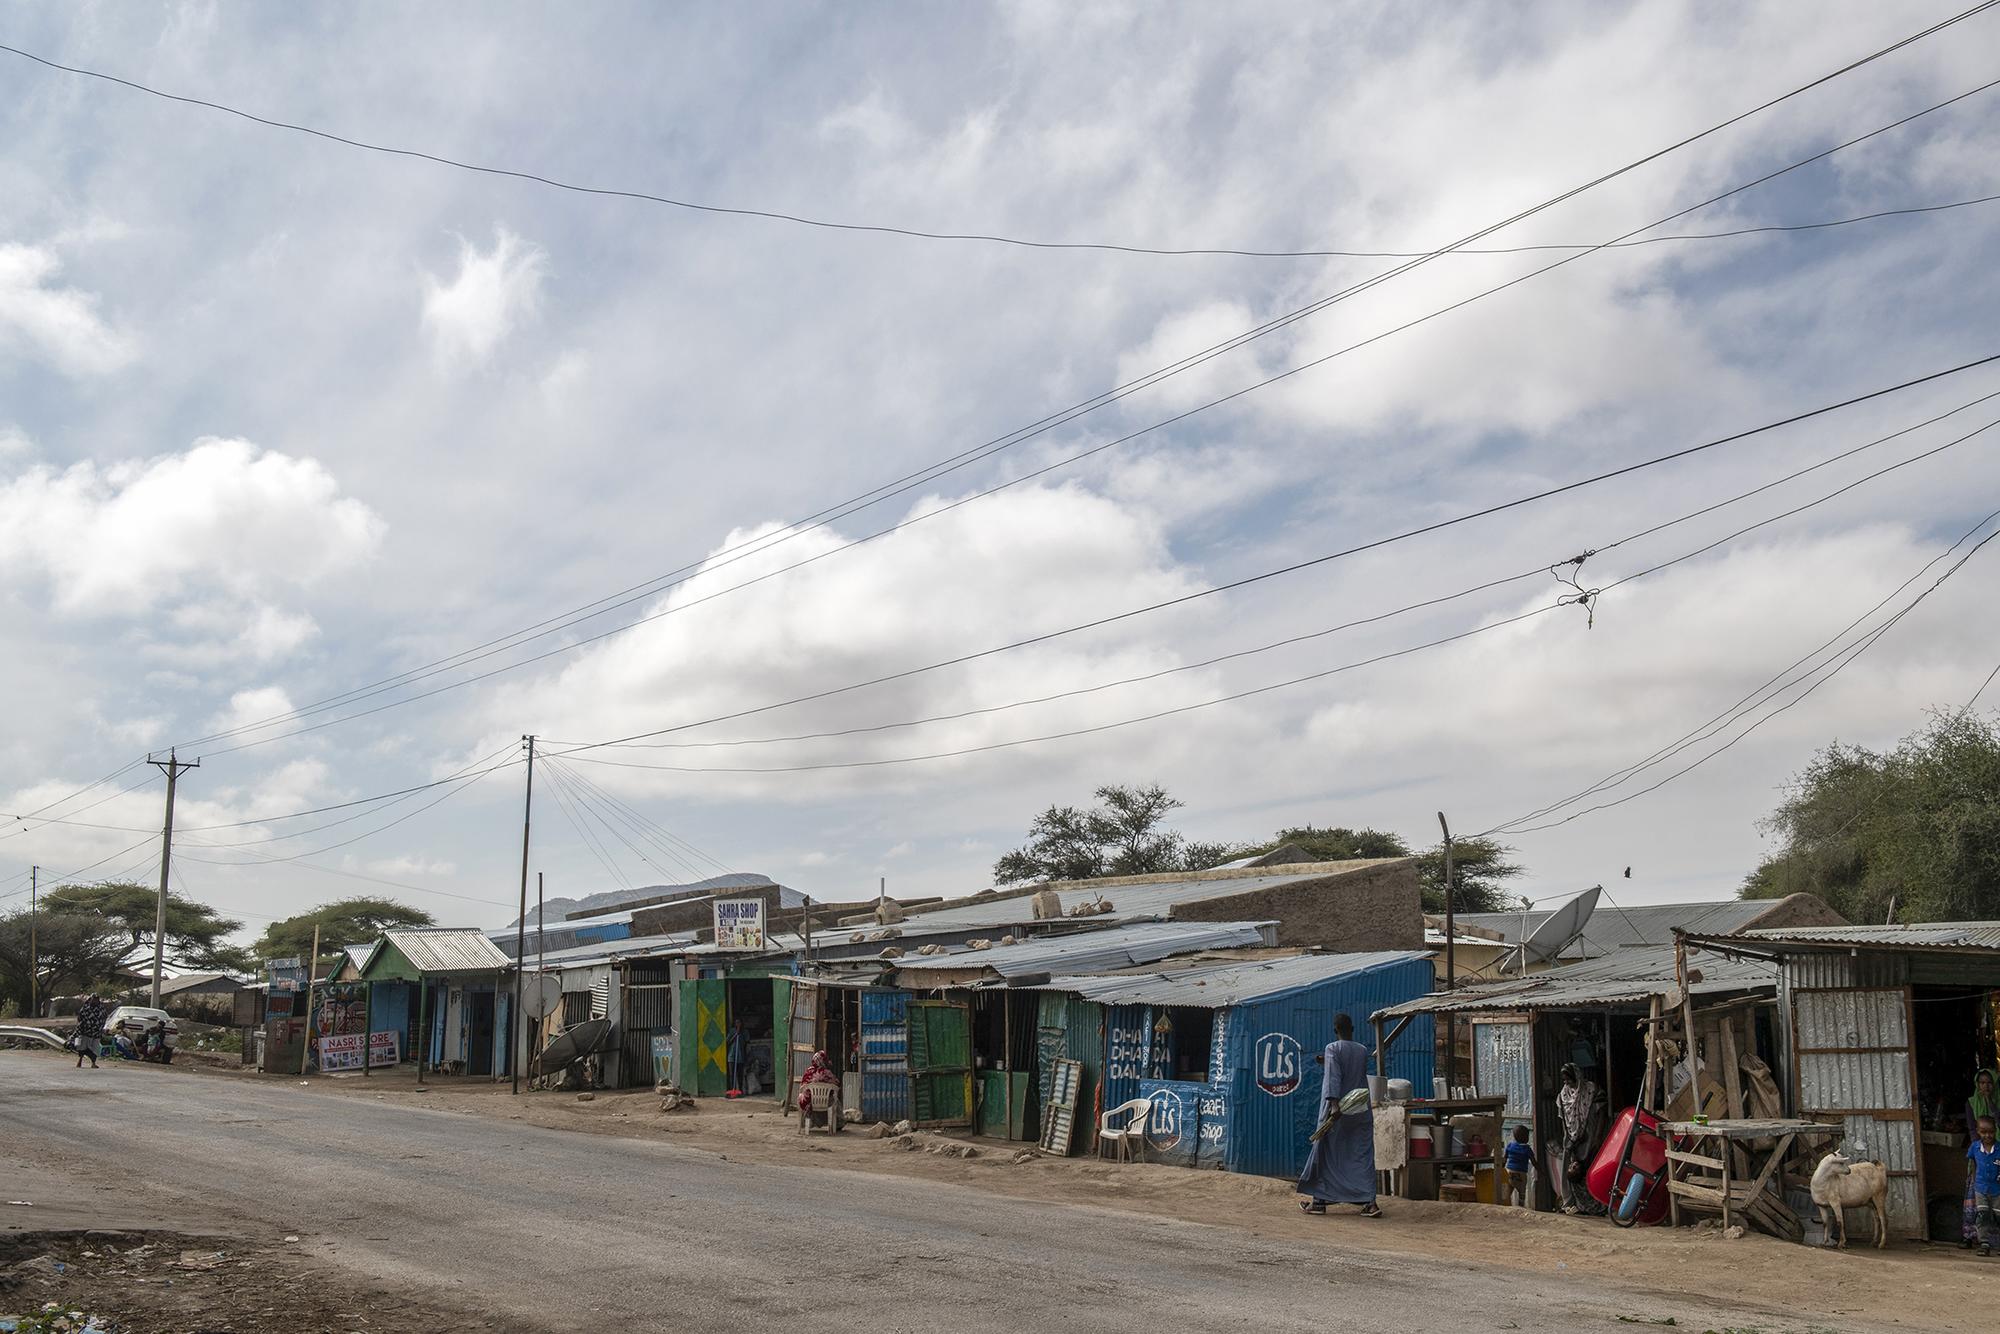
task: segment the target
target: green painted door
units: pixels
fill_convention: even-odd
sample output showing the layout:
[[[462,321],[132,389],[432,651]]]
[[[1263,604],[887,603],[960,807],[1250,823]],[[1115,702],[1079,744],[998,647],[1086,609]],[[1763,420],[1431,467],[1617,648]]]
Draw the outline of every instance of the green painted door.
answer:
[[[782,1105],[790,1105],[790,1083],[791,1055],[787,1032],[793,989],[793,978],[773,976],[771,980],[773,999],[773,1027],[772,1058],[775,1092]]]
[[[913,1122],[919,1125],[946,1126],[971,1126],[974,1109],[970,1006],[950,1001],[912,1001],[908,1008],[909,1061],[911,1073]]]
[[[677,1036],[677,1079],[682,1090],[702,1096],[720,1096],[727,1091],[726,1045],[727,1039],[726,984],[720,979],[686,979],[679,981],[680,1027]]]

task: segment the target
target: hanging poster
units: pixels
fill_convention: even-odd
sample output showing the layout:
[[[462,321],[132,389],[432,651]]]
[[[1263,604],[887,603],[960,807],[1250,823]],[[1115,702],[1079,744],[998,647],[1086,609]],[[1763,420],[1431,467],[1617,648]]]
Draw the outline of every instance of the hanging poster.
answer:
[[[362,1035],[357,1033],[322,1036],[318,1042],[321,1072],[331,1072],[361,1069]],[[393,1031],[371,1033],[368,1038],[368,1064],[370,1068],[394,1067],[399,1062],[401,1033]]]

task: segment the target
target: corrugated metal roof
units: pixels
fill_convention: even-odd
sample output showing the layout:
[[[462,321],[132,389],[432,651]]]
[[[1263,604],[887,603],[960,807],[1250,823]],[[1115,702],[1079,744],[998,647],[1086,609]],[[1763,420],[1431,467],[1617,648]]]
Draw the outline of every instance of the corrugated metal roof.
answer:
[[[512,968],[512,960],[502,952],[478,928],[406,928],[386,931],[383,936],[421,973],[500,971]]]
[[[698,941],[693,934],[664,934],[644,937],[630,937],[607,942],[597,942],[538,953],[530,947],[525,962],[530,969],[540,966],[555,968],[580,967],[626,958],[676,954]]]
[[[1587,919],[1579,939],[1561,952],[1564,959],[1592,957],[1634,946],[1671,945],[1675,929],[1706,934],[1729,934],[1740,930],[1776,906],[1773,900],[1735,900],[1654,904],[1626,907],[1601,902]],[[1518,943],[1558,910],[1553,909],[1522,912],[1457,913],[1455,922],[1496,932],[1509,944]]]
[[[1901,925],[1851,925],[1834,927],[1782,928],[1741,932],[1743,938],[1774,942],[1795,942],[1805,945],[1837,945],[1972,949],[2000,949],[2000,921],[1975,921]],[[1703,936],[1717,933],[1702,931]]]
[[[1234,896],[1290,884],[1322,879],[1402,859],[1380,859],[1316,865],[1321,869],[1300,871],[1275,867],[1270,874],[1128,883],[1072,882],[1054,886],[1066,916],[1074,907],[1100,897],[1112,904],[1113,911],[1095,920],[1115,922],[1167,918],[1173,906]],[[1029,893],[1012,897],[960,900],[937,909],[914,908],[904,925],[911,934],[949,927],[1000,928],[1034,922]]]
[[[1280,959],[1224,962],[1169,971],[1101,976],[1056,976],[1038,989],[1072,993],[1088,1001],[1114,1005],[1137,1004],[1220,1009],[1275,996],[1328,981],[1432,957],[1425,951],[1381,951],[1302,955]]]
[[[1275,923],[1140,922],[1102,929],[1028,939],[983,950],[958,949],[951,953],[929,956],[906,956],[895,961],[899,973],[954,972],[982,969],[1004,978],[1056,973],[1089,974],[1150,963],[1176,955],[1204,950],[1273,944]]]
[[[1380,1012],[1384,1016],[1452,1011],[1584,1007],[1641,1002],[1675,988],[1675,953],[1671,946],[1640,946],[1524,977],[1466,986],[1390,1007]],[[1705,954],[1691,965],[1702,976],[1689,987],[1695,995],[1777,986],[1777,967],[1764,961],[1735,959]]]

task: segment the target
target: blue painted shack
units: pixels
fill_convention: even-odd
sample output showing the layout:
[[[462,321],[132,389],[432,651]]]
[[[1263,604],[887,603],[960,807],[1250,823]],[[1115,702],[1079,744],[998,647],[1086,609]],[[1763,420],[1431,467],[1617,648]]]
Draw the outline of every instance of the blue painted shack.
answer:
[[[1064,1005],[1044,1005],[1044,1015],[1078,1014],[1099,1020],[1102,1044],[1095,1112],[1143,1095],[1153,1103],[1148,1133],[1149,1154],[1164,1161],[1277,1177],[1295,1177],[1302,1168],[1319,1111],[1320,1053],[1333,1039],[1333,1018],[1344,1011],[1354,1019],[1356,1041],[1372,1043],[1368,1017],[1384,1007],[1426,995],[1435,988],[1432,956],[1415,950],[1226,961],[1199,959],[1146,972],[1052,978],[1041,989],[1066,998]],[[1428,1088],[1433,1072],[1428,1016],[1415,1020],[1388,1060],[1388,1074]],[[1089,1138],[1078,1136],[1077,1151],[1090,1151]]]

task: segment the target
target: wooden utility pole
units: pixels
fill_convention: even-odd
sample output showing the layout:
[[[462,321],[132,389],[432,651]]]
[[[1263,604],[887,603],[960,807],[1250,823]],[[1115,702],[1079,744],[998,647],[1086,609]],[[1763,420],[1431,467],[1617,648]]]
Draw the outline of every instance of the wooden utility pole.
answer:
[[[29,970],[30,994],[29,1017],[39,1017],[38,986],[39,953],[38,948],[38,865],[31,867],[31,890]]]
[[[1444,813],[1439,811],[1438,818],[1443,835],[1446,954],[1446,990],[1455,990],[1455,874],[1452,837]],[[1457,1022],[1455,1009],[1447,1012],[1447,1095],[1456,1097],[1457,1055],[1456,1034]]]
[[[148,763],[166,772],[167,780],[162,852],[156,913],[151,995],[151,1008],[160,1009],[162,984],[163,951],[168,898],[171,849],[177,776],[180,772],[199,767],[199,760],[182,764],[171,748],[169,761],[162,763],[149,757]]]
[[[529,866],[533,779],[536,738],[531,734],[522,738],[526,745],[527,769],[524,803],[523,840],[515,970],[516,975],[512,1023],[516,1032],[523,1032],[521,1013],[523,996],[522,979],[525,949],[526,894]],[[509,1055],[512,1094],[518,1095],[520,1086],[518,1044],[504,1037]]]
[[[312,1044],[313,1003],[316,980],[316,963],[320,942],[320,924],[315,921],[311,950],[308,959],[308,986],[305,994],[304,1025],[302,1032],[302,1049],[299,1073],[302,1077],[306,1073]]]

